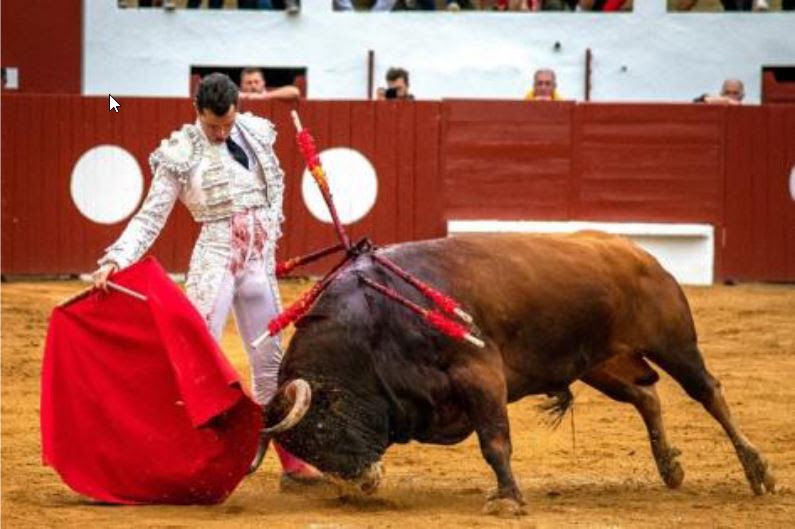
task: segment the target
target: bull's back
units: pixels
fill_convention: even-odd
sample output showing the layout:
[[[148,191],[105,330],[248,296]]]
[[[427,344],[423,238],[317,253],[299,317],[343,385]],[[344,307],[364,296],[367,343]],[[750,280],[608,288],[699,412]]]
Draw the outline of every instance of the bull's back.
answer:
[[[539,298],[548,302],[560,298],[571,301],[571,295],[579,295],[610,286],[633,290],[638,294],[644,280],[668,285],[673,281],[654,258],[627,239],[599,232],[580,232],[572,234],[512,234],[468,235],[396,245],[385,252],[397,262],[421,276],[433,276],[465,300],[470,299],[476,307],[506,308],[514,302],[520,303]]]
[[[449,293],[473,313],[480,331],[499,349],[513,393],[525,394],[551,390],[569,383],[612,354],[617,344],[640,351],[668,347],[667,341],[686,341],[696,339],[686,301],[675,281],[651,256],[626,239],[597,232],[581,232],[567,235],[507,234],[461,236],[396,246],[387,252],[396,262]]]

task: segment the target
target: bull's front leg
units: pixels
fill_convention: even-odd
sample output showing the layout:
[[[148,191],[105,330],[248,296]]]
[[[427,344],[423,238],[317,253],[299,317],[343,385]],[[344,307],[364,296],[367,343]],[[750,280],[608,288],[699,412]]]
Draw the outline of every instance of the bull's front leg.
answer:
[[[513,475],[510,458],[512,451],[507,410],[507,389],[501,366],[493,366],[487,363],[468,363],[451,371],[451,377],[457,394],[466,406],[466,410],[477,434],[482,455],[492,468],[497,478],[497,488],[489,497],[484,509],[484,513],[497,515],[508,514],[517,515],[525,513],[522,507],[524,500]]]

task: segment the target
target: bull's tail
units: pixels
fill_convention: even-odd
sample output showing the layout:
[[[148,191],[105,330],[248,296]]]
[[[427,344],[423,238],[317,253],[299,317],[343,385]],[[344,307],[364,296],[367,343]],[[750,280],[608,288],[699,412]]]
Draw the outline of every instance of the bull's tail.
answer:
[[[574,397],[569,388],[567,387],[562,390],[554,392],[547,393],[548,400],[538,405],[538,410],[543,412],[542,418],[542,422],[552,429],[556,429],[560,425],[565,414],[572,406],[574,402]]]

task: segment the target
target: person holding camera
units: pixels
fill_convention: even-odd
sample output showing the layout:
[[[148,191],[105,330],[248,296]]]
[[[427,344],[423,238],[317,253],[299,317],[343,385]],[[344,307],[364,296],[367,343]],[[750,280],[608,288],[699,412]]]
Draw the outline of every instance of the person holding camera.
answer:
[[[409,72],[402,68],[391,67],[386,74],[386,78],[387,88],[379,87],[377,91],[377,99],[380,100],[392,99],[413,100],[414,96],[409,93]]]

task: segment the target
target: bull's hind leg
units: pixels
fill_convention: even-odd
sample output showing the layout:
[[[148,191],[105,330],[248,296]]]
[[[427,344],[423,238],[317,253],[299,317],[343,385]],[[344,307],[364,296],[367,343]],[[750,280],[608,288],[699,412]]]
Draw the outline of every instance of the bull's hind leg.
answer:
[[[648,431],[652,451],[660,476],[669,488],[678,488],[684,479],[684,472],[676,457],[681,453],[675,448],[671,447],[668,441],[662,419],[660,401],[654,385],[658,379],[656,372],[640,357],[615,357],[607,363],[603,364],[583,377],[582,380],[614,400],[633,404],[640,414]]]
[[[704,407],[720,424],[733,444],[753,492],[758,495],[775,491],[775,478],[766,460],[740,430],[732,419],[729,408],[720,388],[720,382],[707,371],[698,348],[694,345],[678,352],[662,354],[648,354],[650,358],[675,379],[685,390],[690,397],[700,402]]]
[[[522,514],[523,499],[512,472],[510,459],[512,451],[507,406],[507,388],[502,370],[488,364],[479,362],[470,362],[451,370],[451,379],[457,396],[464,402],[469,417],[476,431],[482,454],[497,476],[497,490],[489,496],[484,512],[488,514]]]

